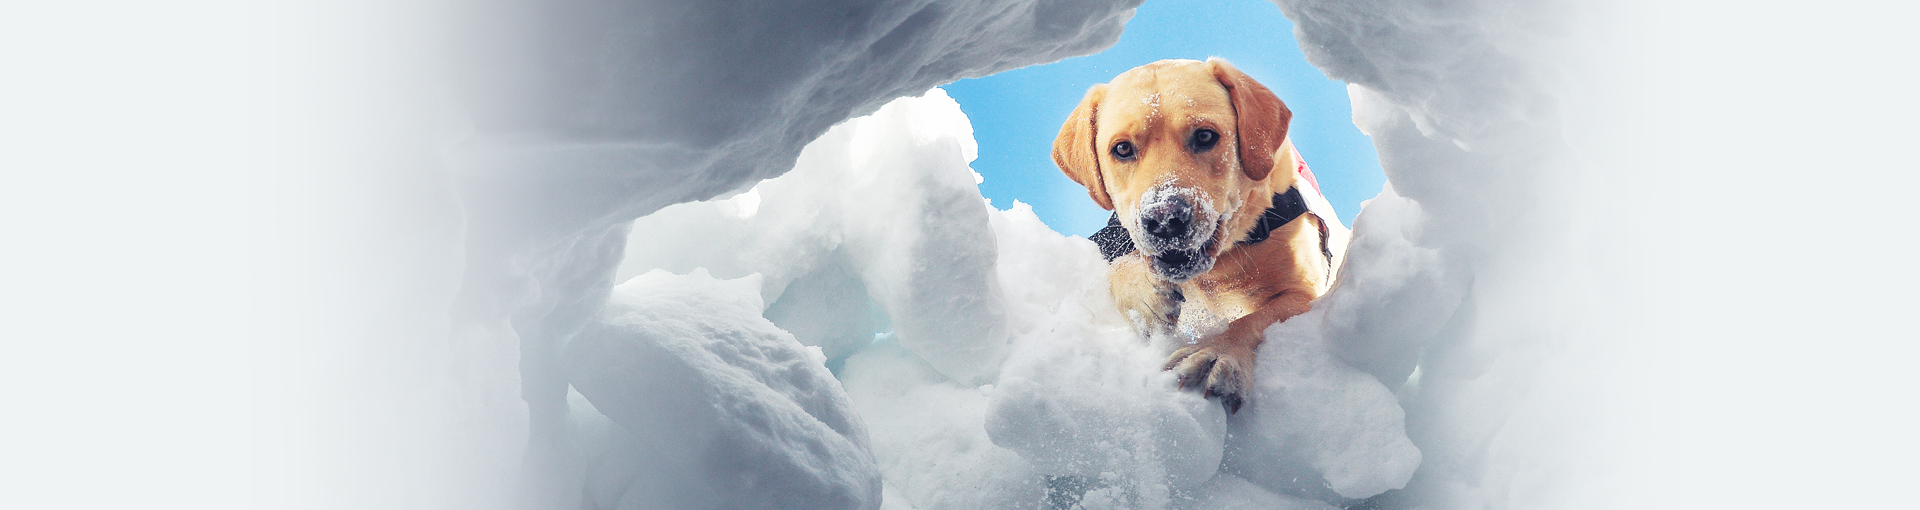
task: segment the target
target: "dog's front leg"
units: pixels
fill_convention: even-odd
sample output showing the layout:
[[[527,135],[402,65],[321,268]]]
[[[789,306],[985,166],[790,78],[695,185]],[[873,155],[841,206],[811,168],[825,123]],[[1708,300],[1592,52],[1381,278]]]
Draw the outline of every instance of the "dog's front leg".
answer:
[[[1149,259],[1136,252],[1117,258],[1110,266],[1110,290],[1120,311],[1127,317],[1137,333],[1144,337],[1172,332],[1180,314],[1184,297],[1178,285],[1160,278],[1151,271]]]
[[[1231,322],[1223,333],[1182,348],[1170,355],[1163,369],[1176,371],[1181,389],[1193,386],[1202,387],[1204,397],[1220,396],[1220,403],[1229,414],[1236,413],[1247,399],[1247,391],[1250,387],[1257,350],[1264,341],[1264,332],[1270,325],[1307,311],[1310,305],[1311,295],[1306,291],[1287,290],[1273,296],[1252,313]]]

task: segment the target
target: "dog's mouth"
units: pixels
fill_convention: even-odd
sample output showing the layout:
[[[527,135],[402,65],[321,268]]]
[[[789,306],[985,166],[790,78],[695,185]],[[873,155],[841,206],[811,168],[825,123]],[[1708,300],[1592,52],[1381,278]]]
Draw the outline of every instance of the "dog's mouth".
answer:
[[[1217,238],[1209,241],[1199,249],[1173,250],[1162,251],[1152,256],[1152,268],[1160,277],[1176,283],[1181,283],[1210,270],[1215,261],[1212,253],[1217,246]]]

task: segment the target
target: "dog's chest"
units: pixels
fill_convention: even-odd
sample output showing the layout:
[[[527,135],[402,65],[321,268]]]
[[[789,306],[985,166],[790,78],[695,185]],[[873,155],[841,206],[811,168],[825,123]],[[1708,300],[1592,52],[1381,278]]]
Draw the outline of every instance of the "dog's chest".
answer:
[[[1256,282],[1252,282],[1247,275],[1226,276],[1218,275],[1203,275],[1181,285],[1186,308],[1200,308],[1213,316],[1228,320],[1236,319],[1252,312],[1256,307],[1251,295],[1258,286]]]
[[[1212,314],[1231,320],[1244,316],[1261,307],[1266,300],[1284,291],[1301,287],[1310,279],[1297,267],[1301,262],[1294,252],[1301,235],[1297,224],[1273,232],[1275,238],[1262,243],[1238,246],[1222,255],[1211,270],[1181,285],[1188,306],[1197,305],[1206,309]]]

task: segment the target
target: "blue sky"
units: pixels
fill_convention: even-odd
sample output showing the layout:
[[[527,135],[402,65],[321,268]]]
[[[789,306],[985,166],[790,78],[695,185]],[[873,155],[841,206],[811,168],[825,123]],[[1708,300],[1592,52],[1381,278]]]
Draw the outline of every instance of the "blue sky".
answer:
[[[1276,92],[1295,114],[1289,133],[1327,196],[1348,226],[1359,211],[1359,202],[1377,196],[1385,179],[1372,143],[1354,127],[1344,83],[1332,80],[1306,62],[1292,35],[1293,26],[1272,3],[1259,0],[1148,0],[1127,24],[1120,42],[1102,53],[952,83],[943,87],[969,117],[979,144],[979,157],[971,166],[985,177],[980,190],[997,208],[1006,209],[1016,200],[1032,205],[1038,217],[1060,233],[1087,236],[1102,227],[1110,213],[1093,204],[1083,188],[1066,178],[1050,160],[1051,144],[1062,123],[1091,85],[1108,81],[1123,71],[1161,59],[1222,57]]]

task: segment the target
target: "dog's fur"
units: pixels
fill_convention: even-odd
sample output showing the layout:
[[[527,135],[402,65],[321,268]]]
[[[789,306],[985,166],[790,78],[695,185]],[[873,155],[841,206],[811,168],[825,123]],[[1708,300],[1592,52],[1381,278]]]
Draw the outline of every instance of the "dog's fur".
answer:
[[[1092,87],[1064,125],[1052,148],[1055,163],[1102,207],[1115,211],[1137,249],[1111,262],[1110,289],[1119,307],[1143,335],[1173,332],[1184,306],[1199,306],[1217,317],[1231,319],[1224,331],[1172,352],[1164,367],[1178,373],[1181,387],[1199,386],[1207,397],[1218,396],[1228,412],[1237,412],[1250,386],[1255,356],[1268,326],[1309,310],[1309,303],[1328,289],[1332,262],[1323,253],[1325,219],[1309,212],[1273,230],[1266,241],[1241,245],[1274,198],[1296,184],[1297,155],[1287,135],[1291,112],[1275,94],[1219,58],[1206,61],[1162,60],[1127,71],[1109,83]]]

